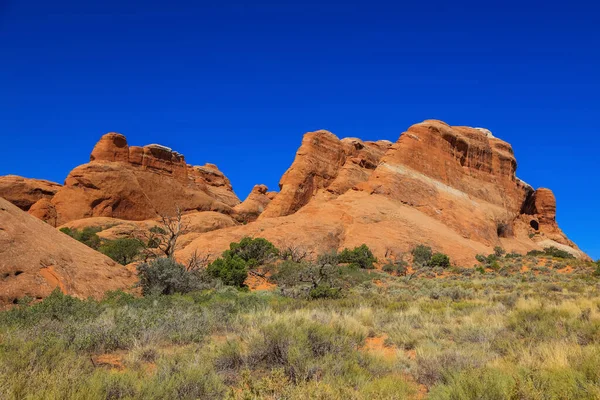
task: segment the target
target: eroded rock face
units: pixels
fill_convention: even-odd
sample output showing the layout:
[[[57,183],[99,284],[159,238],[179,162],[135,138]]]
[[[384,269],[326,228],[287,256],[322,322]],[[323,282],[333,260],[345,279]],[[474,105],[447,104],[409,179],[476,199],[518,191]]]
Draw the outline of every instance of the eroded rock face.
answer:
[[[30,179],[12,175],[0,176],[0,197],[4,198],[17,206],[24,211],[28,211],[34,203],[42,199],[52,198],[61,187],[60,184],[44,180]]]
[[[229,214],[233,212],[232,207],[240,203],[228,180],[212,163],[203,167],[187,165],[183,156],[166,147],[158,145],[150,145],[142,147],[129,146],[125,137],[117,133],[110,133],[103,136],[95,147],[90,158],[91,162],[75,168],[67,177],[64,186],[51,200],[54,210],[45,203],[36,206],[34,215],[47,219],[49,214],[55,214],[58,226],[73,220],[92,217],[107,217],[128,220],[144,220],[154,218],[159,214],[174,215],[178,206],[184,211],[214,211]]]
[[[64,293],[83,298],[92,297],[101,298],[107,290],[126,289],[132,286],[136,280],[135,274],[112,260],[80,243],[47,224],[28,214],[0,197],[0,262],[0,307],[8,306],[27,296],[37,299],[41,299],[47,296],[58,286]]]
[[[322,130],[306,133],[293,163],[280,180],[280,192],[268,206],[260,218],[269,218],[288,215],[294,213],[309,202],[320,189],[327,189],[331,194],[339,195],[352,188],[358,183],[365,181],[377,165],[384,153],[392,144],[386,141],[376,142],[364,142],[359,139],[350,138],[341,140],[329,131]]]
[[[211,249],[211,254],[218,254],[232,242],[249,235],[265,237],[279,245],[291,242],[316,253],[367,244],[380,259],[408,252],[416,244],[425,244],[450,255],[453,260],[461,265],[473,265],[476,253],[489,254],[496,245],[520,253],[555,245],[567,250],[578,256],[586,257],[556,226],[554,196],[544,188],[537,191],[516,177],[516,162],[512,147],[484,128],[452,127],[440,121],[430,120],[414,125],[402,134],[397,142],[363,142],[357,139],[339,139],[327,130],[307,133],[292,165],[281,179],[281,190],[254,223],[202,234],[179,253],[184,257],[192,250]],[[529,220],[536,220],[537,234],[533,236]]]
[[[234,207],[237,219],[242,222],[251,222],[256,220],[260,214],[262,214],[265,209],[274,197],[272,192],[268,192],[268,189],[266,185],[256,185],[246,199],[240,204]]]

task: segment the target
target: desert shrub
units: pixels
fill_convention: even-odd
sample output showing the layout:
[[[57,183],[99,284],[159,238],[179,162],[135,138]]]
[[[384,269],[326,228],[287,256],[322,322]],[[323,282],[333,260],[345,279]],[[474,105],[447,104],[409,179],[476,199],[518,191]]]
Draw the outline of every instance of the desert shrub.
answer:
[[[243,259],[240,256],[225,252],[223,257],[215,260],[207,267],[207,273],[212,277],[219,280],[226,285],[238,287],[243,287],[248,274],[248,269],[247,262]]]
[[[66,227],[60,229],[60,231],[68,235],[91,248],[97,250],[101,246],[102,242],[101,238],[96,234],[102,230],[100,227],[87,227],[82,230],[73,229]]]
[[[450,267],[450,258],[446,255],[442,253],[434,253],[431,258],[428,264],[430,266],[434,268],[437,267],[446,268]]]
[[[416,372],[418,382],[430,386],[440,382],[444,383],[449,380],[452,374],[474,368],[480,368],[485,364],[486,360],[484,354],[475,354],[457,349],[440,350],[438,352],[421,354],[416,358]]]
[[[279,254],[279,250],[269,241],[263,238],[255,238],[245,237],[239,243],[230,243],[230,249],[223,253],[223,258],[229,258],[233,260],[236,256],[244,261],[250,268],[265,264],[274,260]]]
[[[505,257],[507,259],[512,259],[521,258],[522,256],[522,255],[514,251],[510,251],[512,252],[506,254]]]
[[[139,280],[138,285],[141,287],[143,296],[154,295],[171,295],[175,293],[186,293],[208,287],[208,280],[200,270],[188,271],[184,266],[169,258],[164,257],[155,259],[147,263],[143,263],[137,266],[138,276]]]
[[[427,266],[433,255],[431,247],[423,245],[419,245],[412,249],[411,253],[413,256],[413,264],[420,267]]]
[[[475,257],[477,261],[483,264],[487,263],[487,258],[486,256],[481,254],[477,254]]]
[[[453,399],[470,400],[502,400],[512,398],[516,382],[512,375],[498,369],[482,368],[480,369],[471,369],[450,375],[445,383],[433,387],[428,397],[433,400],[449,400]]]
[[[321,284],[316,287],[311,289],[309,293],[310,298],[314,299],[335,298],[339,298],[341,294],[341,288],[337,287],[333,287],[326,283],[325,284]]]
[[[594,264],[596,264],[595,271],[594,269],[593,276],[598,277],[600,277],[600,260],[599,260]]]
[[[550,247],[546,248],[545,247],[544,252],[546,255],[558,258],[569,259],[575,259],[575,256],[574,256],[570,253],[564,250],[561,250],[553,246]]]
[[[408,264],[406,261],[402,260],[397,260],[393,261],[389,260],[388,261],[382,268],[383,271],[392,274],[396,274],[401,276],[406,274],[407,270]]]
[[[161,244],[164,239],[163,239],[167,234],[166,230],[159,226],[155,226],[150,228],[146,246],[151,249],[155,249],[159,248]]]
[[[114,240],[106,240],[97,250],[119,263],[123,265],[127,265],[136,260],[142,250],[145,246],[140,240],[129,238],[121,238]]]
[[[378,262],[371,251],[366,244],[362,245],[351,250],[349,249],[345,249],[339,254],[338,259],[340,263],[345,263],[353,265],[365,269],[374,269],[374,262]]]
[[[498,246],[494,247],[494,252],[495,256],[499,258],[503,256],[506,252],[501,246]]]
[[[552,246],[545,248],[543,251],[537,250],[528,251],[527,256],[535,256],[533,257],[542,256],[547,256],[566,259],[575,259],[575,256],[566,251],[557,248]]]
[[[536,250],[532,250],[526,253],[528,254],[525,255],[535,257],[544,256],[545,254],[545,252],[544,251]]]

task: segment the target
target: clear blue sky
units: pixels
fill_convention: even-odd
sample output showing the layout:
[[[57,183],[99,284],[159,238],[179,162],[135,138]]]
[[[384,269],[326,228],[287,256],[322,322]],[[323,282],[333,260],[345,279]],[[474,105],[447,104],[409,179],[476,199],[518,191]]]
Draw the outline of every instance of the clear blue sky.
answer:
[[[2,140],[0,175],[10,173],[62,182],[72,168],[87,161],[96,139],[109,130],[124,133],[132,144],[161,143],[183,153],[191,164],[215,163],[227,174],[241,199],[259,182],[276,189],[279,178],[292,161],[304,131],[328,128],[340,137],[395,140],[412,123],[435,117],[454,125],[483,126],[513,144],[519,164],[518,176],[536,187],[551,187],[558,200],[558,221],[565,232],[594,258],[600,257],[599,215],[600,83],[600,6],[590,1],[553,2],[415,2],[247,1],[38,1],[0,0],[0,133]]]

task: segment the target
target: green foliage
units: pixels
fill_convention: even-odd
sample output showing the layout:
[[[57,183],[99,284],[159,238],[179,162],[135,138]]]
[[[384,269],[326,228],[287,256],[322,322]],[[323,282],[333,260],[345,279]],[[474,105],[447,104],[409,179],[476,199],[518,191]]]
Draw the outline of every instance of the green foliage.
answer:
[[[123,265],[127,265],[136,260],[142,250],[145,246],[140,240],[129,238],[121,238],[114,240],[107,240],[100,246],[98,250],[115,261]]]
[[[349,264],[365,269],[374,269],[374,264],[377,260],[371,251],[366,244],[362,245],[351,250],[349,249],[345,249],[339,254],[338,259],[340,263],[345,263]]]
[[[331,287],[328,283],[318,285],[317,287],[311,289],[309,293],[310,298],[314,299],[335,298],[339,298],[341,295],[341,288],[337,287]]]
[[[169,258],[157,258],[148,263],[143,263],[137,266],[139,282],[138,284],[142,289],[143,296],[158,295],[171,295],[177,293],[183,294],[208,287],[207,279],[202,274],[200,270],[188,271],[184,266]]]
[[[499,258],[506,254],[506,252],[502,247],[498,246],[497,246],[495,247],[494,248],[494,252],[495,256]]]
[[[599,260],[595,262],[596,266],[596,267],[593,273],[593,276],[598,277],[600,277],[600,260]]]
[[[223,258],[228,258],[233,259],[237,256],[244,261],[250,269],[251,268],[266,264],[274,260],[279,254],[279,250],[269,241],[263,238],[255,238],[245,237],[238,243],[230,243],[230,249],[223,253]]]
[[[434,253],[431,258],[428,264],[429,266],[434,268],[437,267],[446,268],[450,267],[450,258],[446,255],[442,253]]]
[[[506,254],[505,257],[507,259],[514,259],[521,258],[522,256],[522,255],[513,251],[511,252]]]
[[[577,258],[567,251],[561,250],[553,246],[545,248],[543,251],[537,250],[528,251],[527,256],[545,256],[558,258],[569,259],[573,259]]]
[[[98,250],[102,243],[101,238],[96,234],[102,230],[100,227],[87,227],[82,230],[73,229],[66,227],[60,229],[61,232],[66,234],[93,249]]]
[[[545,248],[544,251],[546,255],[558,258],[571,259],[575,259],[575,256],[568,252],[563,250],[561,250],[553,246],[547,248]]]
[[[226,285],[238,287],[243,287],[248,274],[248,269],[247,262],[238,255],[232,255],[228,252],[225,252],[223,257],[215,260],[207,268],[207,273],[212,277],[219,280]]]
[[[382,268],[383,271],[388,273],[391,274],[398,274],[396,275],[402,276],[406,274],[407,270],[408,264],[406,261],[402,260],[397,260],[393,261],[389,260]]]
[[[431,247],[423,245],[419,245],[412,249],[411,253],[413,256],[413,264],[418,267],[423,267],[428,265],[432,257],[433,253]]]

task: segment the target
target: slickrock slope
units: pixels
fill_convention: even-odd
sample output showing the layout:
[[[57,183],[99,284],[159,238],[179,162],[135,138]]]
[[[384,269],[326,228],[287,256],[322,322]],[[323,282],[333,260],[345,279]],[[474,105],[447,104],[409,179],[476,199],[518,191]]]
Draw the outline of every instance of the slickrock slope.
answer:
[[[58,226],[73,220],[92,217],[108,217],[129,220],[144,220],[154,218],[159,214],[168,214],[173,215],[178,207],[185,211],[197,210],[206,211],[213,211],[229,214],[233,213],[233,207],[241,202],[233,192],[230,182],[214,165],[196,166],[187,165],[183,156],[163,146],[153,145],[142,147],[128,146],[126,138],[119,133],[110,133],[103,136],[92,152],[89,163],[75,168],[67,177],[64,185],[49,202],[46,200],[32,206],[32,214],[43,220],[49,221],[55,219]]]
[[[103,296],[106,291],[129,288],[136,281],[135,274],[101,254],[74,240],[45,223],[26,213],[4,199],[0,199],[0,308],[27,296],[37,299],[46,298],[57,286],[65,293],[84,298],[91,296],[98,298]]]
[[[4,198],[25,211],[29,210],[33,204],[42,199],[51,199],[62,186],[60,184],[44,180],[22,178],[22,177],[11,175],[0,176],[0,197]]]

